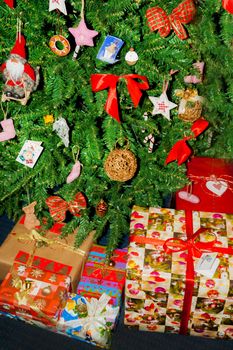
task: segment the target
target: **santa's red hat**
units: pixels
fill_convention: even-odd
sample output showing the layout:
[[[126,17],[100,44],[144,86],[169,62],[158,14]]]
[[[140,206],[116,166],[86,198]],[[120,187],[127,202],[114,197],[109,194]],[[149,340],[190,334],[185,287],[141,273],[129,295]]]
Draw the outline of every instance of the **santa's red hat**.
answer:
[[[25,45],[26,47],[26,42],[24,36],[22,34],[18,34],[17,37],[15,44],[13,48],[10,53],[11,54],[16,54],[23,58],[24,59],[26,59],[26,50]]]

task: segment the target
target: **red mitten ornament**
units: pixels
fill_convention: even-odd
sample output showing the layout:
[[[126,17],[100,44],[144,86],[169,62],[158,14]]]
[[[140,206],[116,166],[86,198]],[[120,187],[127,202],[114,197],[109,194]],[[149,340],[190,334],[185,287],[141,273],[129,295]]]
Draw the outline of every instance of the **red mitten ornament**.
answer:
[[[232,14],[233,14],[233,0],[222,0],[222,5],[225,10]]]

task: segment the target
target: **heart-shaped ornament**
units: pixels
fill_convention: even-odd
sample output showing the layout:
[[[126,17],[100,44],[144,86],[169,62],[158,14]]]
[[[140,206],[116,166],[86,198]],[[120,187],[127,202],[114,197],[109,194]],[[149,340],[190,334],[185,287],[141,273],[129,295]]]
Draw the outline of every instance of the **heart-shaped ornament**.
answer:
[[[223,195],[228,188],[228,186],[227,182],[221,180],[219,181],[216,180],[214,181],[209,180],[211,181],[207,181],[206,184],[207,189],[219,197]]]

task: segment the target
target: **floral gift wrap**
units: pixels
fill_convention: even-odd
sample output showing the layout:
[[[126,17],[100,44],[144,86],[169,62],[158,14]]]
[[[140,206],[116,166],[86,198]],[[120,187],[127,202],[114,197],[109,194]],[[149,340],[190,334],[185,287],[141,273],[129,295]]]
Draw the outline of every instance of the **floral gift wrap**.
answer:
[[[57,327],[58,332],[80,340],[83,340],[94,345],[107,348],[110,346],[111,334],[112,329],[114,328],[115,322],[119,312],[119,307],[115,307],[110,304],[111,297],[104,293],[99,299],[95,298],[87,298],[74,294],[70,294],[69,298],[58,322]]]
[[[125,317],[124,321],[126,325],[135,326],[142,330],[157,332],[169,332],[219,338],[233,338],[233,215],[215,213],[183,211],[161,208],[145,208],[134,206],[131,216],[130,229],[130,242],[128,254],[125,295]],[[199,270],[205,258],[212,260],[212,265],[207,268]]]
[[[91,249],[86,263],[84,269],[81,279],[78,285],[77,293],[86,297],[92,297],[99,298],[104,292],[111,297],[110,303],[115,306],[120,305],[122,297],[122,291],[124,287],[125,283],[125,271],[127,255],[127,249],[115,249],[113,253],[109,262],[106,262],[106,247],[94,244]]]
[[[7,274],[0,287],[0,310],[7,313],[26,319],[38,320],[49,325],[54,325],[58,319],[63,308],[66,302],[70,285],[70,278],[62,275],[53,273],[35,268],[29,267],[15,263],[12,268],[11,272]]]

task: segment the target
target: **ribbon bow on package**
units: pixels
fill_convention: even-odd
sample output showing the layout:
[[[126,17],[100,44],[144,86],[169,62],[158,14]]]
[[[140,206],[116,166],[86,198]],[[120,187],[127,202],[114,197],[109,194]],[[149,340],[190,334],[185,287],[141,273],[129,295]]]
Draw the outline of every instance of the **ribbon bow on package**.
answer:
[[[106,102],[105,107],[106,112],[119,122],[120,122],[117,93],[116,86],[120,78],[126,79],[127,87],[135,108],[137,107],[140,101],[142,95],[142,91],[149,89],[149,84],[147,78],[143,76],[135,74],[131,74],[119,76],[110,74],[92,74],[91,79],[92,91],[97,92],[105,89],[109,89],[108,93],[108,97]],[[138,82],[136,79],[142,80],[142,82]]]
[[[182,24],[186,24],[192,21],[196,13],[196,9],[193,0],[185,0],[173,10],[171,14],[167,15],[163,9],[159,7],[154,7],[147,10],[146,15],[150,29],[153,31],[159,30],[158,31],[161,37],[165,37],[169,35],[170,31],[173,29],[177,36],[182,40],[186,39],[188,36]]]
[[[187,144],[186,141],[196,138],[208,127],[209,123],[203,118],[199,118],[198,120],[194,122],[191,128],[191,130],[193,134],[193,136],[189,136],[185,137],[181,140],[177,141],[170,151],[166,159],[165,163],[166,165],[171,162],[176,160],[178,161],[178,165],[180,165],[186,161],[188,159],[192,152],[190,148]]]
[[[70,211],[73,215],[78,217],[81,216],[80,210],[81,212],[81,210],[86,208],[87,204],[85,197],[81,192],[78,192],[75,196],[74,200],[67,202],[65,200],[58,196],[51,196],[46,199],[46,203],[49,208],[50,215],[51,215],[54,220],[60,222],[60,221],[64,221],[66,216],[66,211]]]
[[[4,1],[10,8],[14,8],[14,0],[4,0]]]

